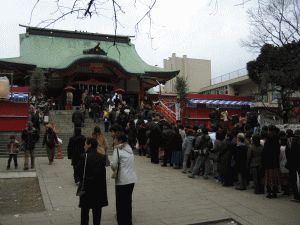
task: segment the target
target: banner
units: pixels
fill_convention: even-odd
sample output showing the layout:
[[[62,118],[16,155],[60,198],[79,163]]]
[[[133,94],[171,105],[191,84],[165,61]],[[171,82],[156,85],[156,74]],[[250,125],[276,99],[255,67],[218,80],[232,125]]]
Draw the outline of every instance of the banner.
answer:
[[[176,119],[177,120],[181,120],[181,113],[180,104],[178,103],[175,104]]]

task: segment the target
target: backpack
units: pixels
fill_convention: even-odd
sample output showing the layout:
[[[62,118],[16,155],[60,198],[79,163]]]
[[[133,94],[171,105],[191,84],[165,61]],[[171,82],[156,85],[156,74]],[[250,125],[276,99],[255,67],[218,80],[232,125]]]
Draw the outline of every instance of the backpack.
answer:
[[[99,106],[102,102],[102,98],[100,96],[96,96],[95,99],[95,100]]]
[[[213,146],[212,141],[209,135],[203,135],[199,138],[201,138],[199,143],[196,147],[199,151],[199,155],[203,156],[207,156],[210,152],[211,151]]]

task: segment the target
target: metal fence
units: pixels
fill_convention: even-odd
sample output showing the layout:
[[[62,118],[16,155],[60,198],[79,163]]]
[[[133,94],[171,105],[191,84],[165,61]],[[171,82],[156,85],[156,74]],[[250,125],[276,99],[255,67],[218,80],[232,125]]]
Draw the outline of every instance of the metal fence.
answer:
[[[231,72],[221,76],[214,78],[211,79],[211,85],[213,85],[224,82],[230,80],[243,76],[247,75],[248,73],[246,68],[242,68],[244,69],[240,69],[236,71]]]

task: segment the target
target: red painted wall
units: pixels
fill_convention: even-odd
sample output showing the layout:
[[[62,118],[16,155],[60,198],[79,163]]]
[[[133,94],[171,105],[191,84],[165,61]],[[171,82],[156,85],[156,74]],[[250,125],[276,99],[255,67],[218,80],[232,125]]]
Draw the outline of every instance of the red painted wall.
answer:
[[[28,121],[28,113],[29,115],[28,108],[28,104],[22,103],[3,102],[5,101],[1,102],[0,103],[0,131],[20,131],[27,127],[26,126],[26,125]]]

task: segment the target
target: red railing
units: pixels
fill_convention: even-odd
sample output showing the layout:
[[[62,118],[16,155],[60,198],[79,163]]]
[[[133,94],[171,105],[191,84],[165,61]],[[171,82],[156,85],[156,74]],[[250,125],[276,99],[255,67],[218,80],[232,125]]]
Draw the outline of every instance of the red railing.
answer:
[[[176,116],[175,112],[174,112],[167,107],[162,101],[159,101],[159,103],[157,107],[156,106],[156,111],[157,111],[163,114],[166,119],[170,122],[172,123],[176,123]]]

